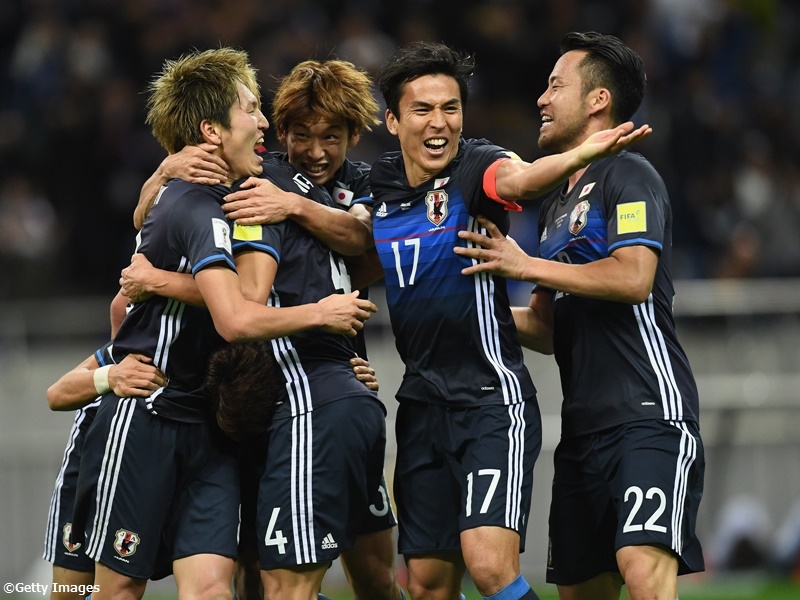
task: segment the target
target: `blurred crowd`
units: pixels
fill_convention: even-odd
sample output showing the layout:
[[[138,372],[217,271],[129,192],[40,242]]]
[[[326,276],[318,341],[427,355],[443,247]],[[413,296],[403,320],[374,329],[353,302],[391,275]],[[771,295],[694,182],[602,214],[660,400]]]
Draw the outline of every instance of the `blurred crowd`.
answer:
[[[412,0],[388,3],[369,0],[2,0],[0,10],[0,300],[55,295],[115,293],[119,270],[126,265],[134,246],[132,214],[141,185],[165,155],[144,124],[147,82],[165,61],[191,49],[232,45],[246,49],[259,72],[267,109],[276,80],[301,59],[333,57],[347,59],[374,74],[396,46],[417,39],[439,40],[476,54],[478,63],[465,116],[465,136],[488,138],[531,161],[541,155],[536,144],[539,121],[536,103],[558,54],[558,39],[569,30],[594,30],[617,35],[641,53],[649,75],[648,95],[635,120],[652,124],[655,133],[637,148],[658,167],[670,191],[675,219],[674,277],[683,278],[800,276],[800,112],[792,109],[800,104],[800,3],[793,0]],[[399,147],[382,125],[363,137],[352,157],[370,162],[384,151]],[[512,234],[529,250],[535,249],[536,204],[516,218]],[[274,135],[268,132],[268,146],[278,148]]]

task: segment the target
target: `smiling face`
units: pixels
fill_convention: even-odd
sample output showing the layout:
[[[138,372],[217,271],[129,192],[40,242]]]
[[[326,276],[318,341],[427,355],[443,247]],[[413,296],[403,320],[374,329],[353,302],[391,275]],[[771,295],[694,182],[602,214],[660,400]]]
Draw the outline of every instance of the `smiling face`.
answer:
[[[320,119],[314,122],[294,122],[289,125],[286,131],[282,131],[279,136],[281,142],[287,149],[289,163],[318,185],[322,186],[331,180],[342,166],[345,161],[347,150],[359,140],[357,134],[351,138],[347,125],[342,121],[330,122],[324,119]]]
[[[230,110],[230,129],[219,128],[219,151],[221,156],[229,165],[229,184],[244,177],[260,175],[263,169],[262,164],[262,159],[255,151],[257,147],[263,144],[265,130],[269,127],[269,123],[259,107],[258,99],[245,85],[238,84],[238,101],[234,103]]]
[[[399,138],[409,184],[415,187],[432,178],[443,170],[456,155],[463,124],[462,105],[458,83],[454,78],[446,75],[425,75],[404,84],[397,116],[387,110],[386,121],[388,130]]]
[[[590,112],[587,98],[582,89],[583,83],[579,66],[586,53],[580,50],[575,50],[566,53],[559,58],[550,76],[547,89],[537,101],[542,119],[538,143],[541,148],[557,152],[563,152],[580,144],[587,136],[587,128]]]

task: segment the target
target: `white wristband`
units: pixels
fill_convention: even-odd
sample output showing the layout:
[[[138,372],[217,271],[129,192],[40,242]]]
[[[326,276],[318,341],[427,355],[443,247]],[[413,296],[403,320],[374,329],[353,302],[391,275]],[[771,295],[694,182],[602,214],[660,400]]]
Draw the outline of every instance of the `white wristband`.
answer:
[[[95,388],[98,395],[102,395],[112,390],[109,384],[109,372],[111,368],[111,365],[107,365],[96,369],[93,373],[93,379]]]

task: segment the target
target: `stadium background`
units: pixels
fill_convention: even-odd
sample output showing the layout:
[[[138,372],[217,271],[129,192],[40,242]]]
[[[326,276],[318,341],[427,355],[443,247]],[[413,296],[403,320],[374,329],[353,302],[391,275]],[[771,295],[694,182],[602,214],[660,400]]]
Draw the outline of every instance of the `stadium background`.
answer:
[[[47,506],[71,416],[48,413],[43,396],[48,384],[95,349],[107,335],[108,304],[133,247],[132,211],[141,185],[165,155],[144,127],[144,86],[163,61],[193,48],[233,45],[247,49],[259,71],[267,108],[277,79],[301,59],[333,57],[348,59],[373,73],[398,44],[418,39],[438,40],[476,53],[478,64],[465,117],[465,136],[488,138],[532,161],[537,156],[538,99],[557,55],[557,40],[568,30],[596,30],[620,36],[643,56],[649,76],[648,94],[636,120],[654,126],[654,134],[638,148],[661,172],[669,188],[675,216],[674,255],[679,330],[699,381],[708,466],[700,526],[710,573],[683,584],[693,589],[722,584],[724,597],[766,597],[760,586],[768,579],[790,580],[800,552],[800,284],[800,42],[800,4],[792,0],[495,0],[407,0],[397,5],[367,0],[208,0],[2,0],[0,14],[0,415],[0,581],[49,582],[47,567],[39,558]],[[543,581],[552,451],[558,438],[559,387],[554,361],[528,353],[527,360],[539,388],[545,423],[545,444],[538,464],[525,570],[532,582]],[[392,412],[401,370],[384,310],[368,326],[371,357],[381,379],[383,399]],[[381,126],[363,138],[351,157],[369,161],[398,144]],[[514,219],[512,233],[529,252],[536,249],[534,203]],[[513,285],[515,302],[525,303],[529,286]],[[279,147],[270,132],[268,146]]]

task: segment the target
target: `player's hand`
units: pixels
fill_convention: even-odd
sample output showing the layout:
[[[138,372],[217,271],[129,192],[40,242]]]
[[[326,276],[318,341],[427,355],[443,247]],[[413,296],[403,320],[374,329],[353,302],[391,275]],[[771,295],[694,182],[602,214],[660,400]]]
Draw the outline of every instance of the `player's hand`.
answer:
[[[121,276],[119,282],[122,290],[122,294],[128,298],[130,302],[135,303],[144,301],[154,295],[152,290],[153,278],[157,271],[146,257],[142,253],[137,253],[132,256],[130,265],[121,271]]]
[[[368,389],[375,391],[379,391],[379,384],[374,370],[370,365],[368,361],[358,356],[354,356],[350,361],[357,379],[363,383]]]
[[[130,354],[119,363],[111,367],[108,374],[109,385],[115,394],[121,398],[134,397],[147,397],[160,388],[167,385],[167,378],[161,371],[152,364],[152,359],[138,354]]]
[[[317,306],[322,312],[323,330],[329,333],[342,334],[352,337],[363,328],[365,322],[377,309],[376,305],[370,301],[358,298],[359,292],[355,291],[348,294],[333,294],[317,302]]]
[[[224,198],[225,202],[222,207],[228,218],[241,225],[272,224],[284,221],[290,217],[291,204],[296,198],[295,194],[286,192],[267,179],[251,177],[244,182],[236,192],[228,195]]]
[[[482,216],[478,216],[479,222],[487,229],[489,236],[464,230],[457,232],[460,238],[480,245],[480,247],[469,248],[457,246],[453,250],[458,255],[483,261],[461,270],[462,274],[469,275],[481,272],[487,272],[510,279],[523,279],[524,270],[531,258],[526,254],[512,238],[503,235],[494,223]]]
[[[614,128],[596,132],[587,138],[578,148],[579,160],[586,164],[598,159],[613,155],[635,142],[642,140],[652,133],[652,128],[648,125],[643,125],[635,130],[633,122],[629,121]]]
[[[179,178],[192,183],[207,185],[215,185],[225,183],[229,176],[227,163],[213,152],[219,147],[213,144],[202,143],[196,146],[188,145],[176,153],[168,156],[162,161],[160,168],[167,178]]]

